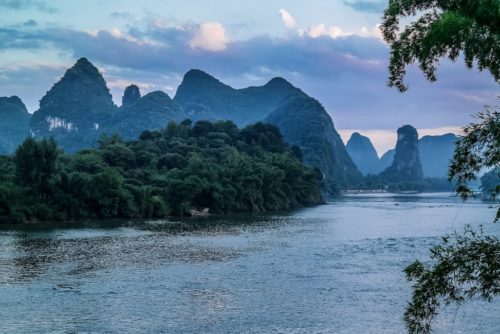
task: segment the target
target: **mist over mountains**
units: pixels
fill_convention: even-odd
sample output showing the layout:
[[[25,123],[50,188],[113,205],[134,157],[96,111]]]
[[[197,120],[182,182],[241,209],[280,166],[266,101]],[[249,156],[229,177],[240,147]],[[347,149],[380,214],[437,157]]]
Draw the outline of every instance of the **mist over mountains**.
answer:
[[[163,128],[169,121],[180,121],[188,118],[194,120],[231,120],[242,127],[262,120],[278,126],[288,144],[299,146],[305,163],[322,171],[325,192],[333,192],[340,187],[353,186],[362,182],[363,177],[349,156],[330,116],[319,102],[282,78],[274,78],[263,86],[234,89],[199,69],[187,72],[173,99],[163,92],[157,91],[142,96],[137,86],[132,85],[125,90],[121,107],[115,105],[105,81],[95,66],[85,58],[80,58],[41,99],[39,109],[30,117],[22,103],[17,97],[8,98],[16,101],[17,107],[8,109],[9,118],[20,118],[17,122],[8,121],[8,117],[1,117],[0,126],[8,125],[17,136],[2,135],[3,153],[12,153],[20,142],[29,134],[36,138],[54,137],[65,151],[72,152],[95,145],[103,134],[117,134],[126,139],[136,139],[143,131]]]

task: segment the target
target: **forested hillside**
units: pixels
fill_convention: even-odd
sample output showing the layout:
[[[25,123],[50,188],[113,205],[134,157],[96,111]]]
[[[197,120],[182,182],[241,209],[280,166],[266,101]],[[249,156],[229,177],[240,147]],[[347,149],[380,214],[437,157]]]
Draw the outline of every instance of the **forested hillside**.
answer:
[[[208,209],[210,213],[257,212],[286,209],[321,203],[319,172],[303,165],[300,160],[300,150],[285,144],[279,131],[275,126],[259,123],[239,129],[230,121],[215,122],[201,121],[194,124],[187,120],[180,123],[171,122],[166,128],[156,131],[144,131],[138,140],[126,142],[116,136],[100,138],[99,148],[82,150],[72,155],[66,155],[58,148],[55,140],[37,140],[29,137],[17,150],[14,156],[0,157],[0,221],[12,222],[124,218],[156,218],[188,215],[194,212]]]

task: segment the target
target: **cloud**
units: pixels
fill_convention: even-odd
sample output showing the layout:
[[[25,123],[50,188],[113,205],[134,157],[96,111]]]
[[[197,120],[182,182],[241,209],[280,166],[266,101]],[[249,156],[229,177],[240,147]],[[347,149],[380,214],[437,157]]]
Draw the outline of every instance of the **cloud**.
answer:
[[[296,25],[296,21],[292,15],[289,12],[282,8],[282,9],[279,10],[279,15],[280,13],[283,22],[286,28],[290,29],[295,27]]]
[[[190,41],[189,44],[192,49],[200,49],[215,52],[225,50],[229,41],[224,28],[221,23],[215,22],[205,22],[200,25],[198,30],[195,35]]]
[[[366,12],[376,14],[380,14],[384,11],[387,6],[388,1],[386,0],[344,0],[343,3],[349,7],[353,8],[354,10],[362,12]]]
[[[360,34],[359,35],[363,37],[373,37],[383,41],[383,37],[382,33],[380,29],[380,24],[378,24],[376,25],[370,29],[366,27],[362,27],[360,30]]]
[[[178,86],[184,73],[193,68],[201,68],[236,88],[264,84],[274,76],[282,76],[322,102],[332,115],[337,128],[344,129],[393,129],[408,123],[418,128],[432,128],[446,126],[461,126],[471,121],[470,115],[482,110],[482,104],[495,104],[498,86],[489,73],[467,70],[463,65],[444,60],[438,70],[439,81],[432,84],[426,81],[418,67],[409,67],[406,75],[411,88],[404,95],[386,86],[389,48],[377,38],[341,32],[342,38],[331,38],[340,35],[325,25],[301,34],[291,34],[281,38],[264,35],[242,40],[229,40],[224,33],[215,39],[224,43],[208,43],[202,38],[203,24],[177,22],[169,25],[148,24],[124,29],[105,29],[89,32],[66,28],[19,27],[11,28],[0,28],[0,48],[3,54],[11,52],[4,59],[13,59],[18,49],[67,54],[64,66],[69,67],[76,58],[84,56],[106,71],[105,77],[110,83],[115,101],[119,102],[125,83],[134,82],[152,85],[150,89],[171,89]],[[16,71],[10,71],[6,60],[0,63],[0,76],[2,80],[2,94],[19,95],[33,106],[57,79],[53,69],[45,68],[20,68]],[[59,77],[65,71],[57,70]],[[225,29],[221,25],[216,31]]]
[[[340,27],[334,26],[328,26],[323,23],[310,26],[307,30],[299,30],[299,35],[307,34],[310,38],[317,38],[322,36],[326,36],[330,37],[334,39],[347,36],[352,35],[343,31]]]
[[[25,0],[0,0],[0,8],[3,8],[13,10],[24,10],[28,9],[33,8],[39,11],[48,13],[52,14],[57,12],[56,8],[49,5],[45,1]]]
[[[7,96],[18,95],[26,105],[29,111],[32,112],[38,109],[38,102],[48,89],[63,75],[67,65],[63,64],[44,63],[34,62],[25,62],[21,63],[12,63],[6,66],[0,66],[0,84],[2,88],[1,96]]]

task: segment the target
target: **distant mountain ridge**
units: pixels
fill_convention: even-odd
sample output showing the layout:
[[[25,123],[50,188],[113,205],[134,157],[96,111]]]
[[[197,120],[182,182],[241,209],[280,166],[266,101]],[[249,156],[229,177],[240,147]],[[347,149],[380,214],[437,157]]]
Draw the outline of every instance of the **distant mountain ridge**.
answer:
[[[419,150],[423,173],[425,177],[446,178],[448,173],[448,167],[451,159],[452,159],[455,147],[455,143],[458,138],[455,134],[448,133],[442,135],[424,136],[419,139]],[[379,159],[379,168],[383,170],[391,165],[395,154],[395,149],[390,149]]]
[[[447,177],[449,164],[453,156],[456,140],[458,139],[456,135],[451,133],[448,133],[443,135],[425,136],[419,140],[420,155],[422,164],[423,172],[426,177]]]
[[[351,136],[346,145],[347,150],[352,159],[360,171],[365,175],[371,174],[372,175],[378,174],[382,168],[379,167],[380,163],[378,155],[373,145],[368,137],[362,135],[355,131]]]
[[[279,127],[285,139],[289,144],[301,147],[304,162],[319,169],[322,174],[325,191],[333,193],[337,189],[346,186],[354,186],[362,182],[363,177],[349,156],[335,128],[330,116],[319,102],[282,78],[273,78],[264,86],[234,89],[201,70],[191,70],[187,72],[173,99],[163,92],[154,92],[141,96],[138,86],[132,85],[125,90],[121,107],[115,105],[105,81],[98,69],[85,58],[80,58],[45,95],[41,100],[39,109],[34,112],[29,123],[29,133],[36,138],[54,137],[65,151],[74,152],[83,148],[94,146],[101,135],[117,133],[126,139],[136,139],[142,131],[162,128],[170,121],[179,121],[186,118],[194,120],[233,120],[239,127],[260,121],[269,122]],[[10,146],[5,153],[12,153],[15,146]]]
[[[194,121],[199,120],[231,120],[240,126],[244,126],[256,121],[264,119],[267,116],[282,102],[288,97],[292,95],[297,95],[308,96],[283,78],[273,78],[267,84],[257,87],[251,87],[240,89],[235,89],[227,85],[210,75],[200,70],[190,70],[185,75],[178,89],[174,98],[175,102],[182,106],[187,116]]]
[[[454,133],[447,133],[442,135],[430,135],[424,136],[418,140],[419,154],[424,177],[431,178],[447,178],[449,164],[453,156],[456,142],[458,138]],[[374,175],[378,174],[393,164],[396,149],[391,149],[387,151],[379,158],[369,138],[354,131],[346,145],[346,149],[358,168],[365,176],[369,174]]]

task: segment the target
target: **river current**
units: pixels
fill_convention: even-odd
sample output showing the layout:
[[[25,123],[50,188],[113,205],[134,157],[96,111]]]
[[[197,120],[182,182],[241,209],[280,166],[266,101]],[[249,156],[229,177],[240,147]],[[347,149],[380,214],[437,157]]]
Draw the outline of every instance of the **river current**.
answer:
[[[404,333],[403,313],[411,295],[411,286],[401,271],[415,259],[428,260],[429,248],[439,242],[442,235],[462,230],[468,224],[475,228],[482,224],[487,233],[500,235],[500,224],[492,224],[496,209],[491,204],[476,200],[464,203],[448,194],[421,194],[409,196],[377,195],[344,197],[328,204],[280,214],[168,221],[91,222],[74,224],[47,224],[16,226],[0,225],[0,333],[394,333]],[[500,301],[489,303],[473,300],[458,308],[453,305],[444,308],[434,323],[435,333],[500,333]]]

